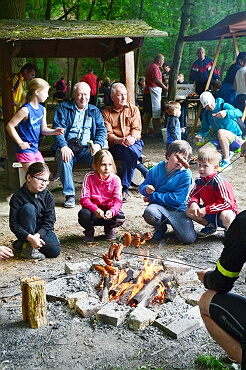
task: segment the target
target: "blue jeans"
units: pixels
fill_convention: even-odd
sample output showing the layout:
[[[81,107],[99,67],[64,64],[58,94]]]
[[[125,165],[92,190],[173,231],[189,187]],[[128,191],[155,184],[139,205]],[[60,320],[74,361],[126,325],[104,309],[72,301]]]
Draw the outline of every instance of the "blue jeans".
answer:
[[[38,225],[37,214],[37,210],[34,205],[30,203],[26,203],[22,208],[20,212],[20,226],[24,228],[28,233],[33,235],[37,233],[40,228],[40,225]],[[46,244],[38,250],[48,258],[54,258],[59,255],[61,251],[61,247],[60,242],[53,230],[50,230],[45,236],[41,237]]]
[[[142,148],[144,145],[143,141],[141,139],[137,141],[132,145],[127,147],[118,144],[109,147],[109,150],[113,156],[114,160],[121,160],[122,162],[122,177],[121,181],[122,183],[123,189],[127,189],[130,187],[134,171],[137,165],[137,161],[140,159],[141,162]]]
[[[68,195],[75,195],[75,189],[73,181],[73,167],[74,163],[78,163],[92,165],[92,163],[93,157],[88,149],[87,145],[86,147],[84,147],[81,153],[76,155],[73,157],[71,157],[71,160],[67,162],[63,161],[61,155],[61,150],[57,148],[56,154],[59,173],[61,181],[63,185],[63,193],[65,196]]]
[[[156,204],[149,204],[145,210],[143,216],[146,222],[151,225],[155,227],[156,230],[165,233],[167,230],[167,224],[171,225],[179,241],[183,243],[188,244],[193,243],[197,237],[192,220],[187,217],[184,211],[176,210],[170,207],[166,207]]]

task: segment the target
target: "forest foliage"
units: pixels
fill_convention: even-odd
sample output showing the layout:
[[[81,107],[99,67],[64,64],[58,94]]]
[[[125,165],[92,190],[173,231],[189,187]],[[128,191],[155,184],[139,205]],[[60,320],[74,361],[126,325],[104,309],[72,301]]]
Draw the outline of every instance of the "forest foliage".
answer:
[[[146,38],[140,53],[140,60],[139,75],[144,75],[146,67],[156,54],[160,52],[165,55],[165,61],[171,64],[173,58],[175,45],[179,32],[181,17],[181,10],[185,0],[68,0],[26,0],[26,18],[35,19],[47,19],[47,13],[51,19],[77,19],[86,20],[91,19],[95,20],[112,19],[137,19],[142,18],[146,23],[155,28],[164,31],[168,32],[168,37],[160,38]],[[209,0],[205,1],[197,0],[191,4],[191,14],[188,34],[194,34],[203,30],[213,25],[221,20],[228,15],[245,10],[245,0]],[[190,66],[196,58],[196,51],[197,47],[202,46],[205,48],[207,56],[214,57],[218,42],[216,41],[185,43],[180,69],[185,75],[185,79],[188,79]],[[235,53],[232,40],[225,40],[222,45],[220,55],[217,64],[219,69],[225,73],[228,68],[235,57]],[[79,79],[87,72],[89,66],[93,67],[96,74],[100,74],[101,68],[100,60],[96,59],[92,60],[87,59],[79,60],[79,71],[78,75]],[[49,69],[49,78],[51,85],[62,74],[67,75],[63,65],[58,61],[51,61]],[[110,78],[115,79],[119,78],[117,61],[113,60],[106,63],[106,73]],[[244,52],[244,38],[238,39],[239,50]],[[38,59],[37,63],[40,70],[43,68],[43,61]],[[142,14],[140,15],[141,4],[142,6]]]

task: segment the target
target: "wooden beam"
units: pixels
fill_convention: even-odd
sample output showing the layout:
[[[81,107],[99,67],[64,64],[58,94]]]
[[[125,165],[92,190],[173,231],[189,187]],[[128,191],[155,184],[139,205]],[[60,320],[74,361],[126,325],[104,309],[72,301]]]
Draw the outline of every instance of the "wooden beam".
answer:
[[[12,67],[11,60],[12,62],[12,57],[17,47],[11,43],[0,41],[0,47],[1,51],[0,56],[0,77],[2,84],[2,97],[3,115],[3,119],[5,127],[14,114],[13,93],[13,84]],[[13,190],[17,190],[19,187],[19,182],[18,169],[12,169],[12,163],[16,162],[15,149],[15,143],[6,131],[5,131],[7,150],[7,159],[5,165],[6,184],[9,189]]]
[[[119,60],[120,64],[120,81],[126,86],[127,90],[127,98],[129,103],[134,104],[135,104],[135,74],[134,57],[134,53],[133,51],[121,56],[120,56]]]

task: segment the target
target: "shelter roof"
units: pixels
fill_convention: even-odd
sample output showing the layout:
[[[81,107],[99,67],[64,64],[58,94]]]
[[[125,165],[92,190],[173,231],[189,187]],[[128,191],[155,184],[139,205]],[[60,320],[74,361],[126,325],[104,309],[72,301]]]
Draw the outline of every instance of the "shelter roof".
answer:
[[[16,44],[16,49],[14,57],[49,57],[53,58],[70,57],[99,57],[104,61],[136,49],[142,45],[145,37],[162,37],[167,36],[167,32],[157,30],[151,27],[144,22],[139,20],[81,21],[58,21],[50,20],[46,21],[28,20],[6,20],[0,19],[0,41],[7,42],[11,42]]]
[[[184,41],[193,41],[214,40],[218,40],[223,34],[225,38],[229,38],[233,37],[233,33],[237,37],[246,36],[246,11],[235,13],[236,14],[229,15],[219,22],[213,26],[201,32],[194,35],[184,37]]]

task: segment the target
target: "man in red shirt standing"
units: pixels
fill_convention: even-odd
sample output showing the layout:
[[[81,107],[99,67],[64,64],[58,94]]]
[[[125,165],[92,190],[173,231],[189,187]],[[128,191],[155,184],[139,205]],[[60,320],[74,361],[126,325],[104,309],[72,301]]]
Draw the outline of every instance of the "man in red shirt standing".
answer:
[[[147,67],[146,74],[146,84],[144,92],[144,99],[143,101],[144,105],[143,110],[145,114],[144,118],[143,125],[142,135],[146,135],[148,132],[149,125],[151,117],[153,122],[154,131],[154,135],[160,132],[161,103],[162,88],[167,91],[168,87],[162,82],[162,74],[160,69],[163,65],[164,61],[164,56],[161,54],[157,54],[154,59],[152,63]]]
[[[97,77],[93,72],[95,71],[91,68],[88,68],[88,74],[87,74],[82,78],[82,82],[86,82],[90,87],[91,89],[89,105],[90,104],[96,105],[96,101],[97,83]],[[99,89],[101,85],[101,84],[99,81]]]

